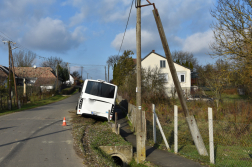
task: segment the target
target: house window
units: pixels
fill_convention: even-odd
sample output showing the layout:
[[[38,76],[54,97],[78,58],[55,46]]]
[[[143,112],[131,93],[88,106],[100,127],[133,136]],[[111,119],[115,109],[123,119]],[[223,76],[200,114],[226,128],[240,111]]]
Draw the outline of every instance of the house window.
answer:
[[[168,82],[168,73],[161,73],[163,74],[159,74],[159,78],[161,79],[161,78],[165,81],[163,82]]]
[[[185,72],[179,72],[177,73],[179,81],[180,82],[185,82]]]
[[[180,75],[180,82],[185,82],[185,75]]]
[[[160,60],[160,68],[165,68],[166,66],[165,60]]]

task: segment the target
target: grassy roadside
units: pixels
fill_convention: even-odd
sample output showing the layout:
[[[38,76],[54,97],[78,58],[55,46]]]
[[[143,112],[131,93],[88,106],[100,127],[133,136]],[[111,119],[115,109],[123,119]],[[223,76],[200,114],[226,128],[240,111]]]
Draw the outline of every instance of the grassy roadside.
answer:
[[[21,108],[21,109],[5,110],[1,110],[0,112],[0,116],[12,113],[21,111],[34,108],[49,104],[63,100],[69,97],[69,96],[60,95],[57,95],[53,96],[47,99],[37,101],[30,103],[24,104]],[[77,88],[71,95],[72,95],[78,92]]]
[[[179,117],[178,127],[179,125],[178,138],[178,155],[182,156],[205,165],[220,167],[224,166],[231,167],[236,166],[243,167],[252,166],[252,153],[251,136],[249,132],[245,132],[238,137],[238,133],[240,127],[242,131],[251,127],[245,128],[248,126],[242,126],[242,124],[234,124],[226,122],[215,122],[214,127],[214,147],[215,161],[215,165],[210,164],[209,156],[200,156],[193,142],[191,135],[189,131],[185,120]],[[147,126],[147,140],[146,145],[153,146],[159,149],[167,150],[164,143],[160,132],[157,126],[157,144],[154,144],[152,136],[153,134],[153,128],[150,122]],[[174,123],[172,119],[170,122],[162,125],[167,140],[170,145],[171,150],[170,152],[174,153],[174,133]],[[207,131],[208,122],[203,120],[198,120],[197,122],[200,131],[208,153],[209,153],[209,149],[208,130]],[[225,128],[225,133],[223,132]]]
[[[119,166],[113,162],[112,157],[103,152],[98,146],[113,146],[130,145],[130,143],[124,140],[121,136],[116,134],[112,132],[110,125],[105,121],[89,118],[84,117],[75,115],[75,111],[69,111],[74,114],[72,114],[72,134],[74,141],[74,148],[76,152],[83,160],[85,165],[92,166],[110,166],[114,167]],[[131,167],[145,167],[152,166],[148,161],[143,164],[137,164],[134,160],[128,165]]]

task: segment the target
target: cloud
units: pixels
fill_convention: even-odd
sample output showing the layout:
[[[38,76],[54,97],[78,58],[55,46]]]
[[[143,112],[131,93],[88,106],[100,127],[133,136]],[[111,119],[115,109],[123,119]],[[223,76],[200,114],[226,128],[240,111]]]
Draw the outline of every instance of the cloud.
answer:
[[[212,19],[210,15],[209,10],[212,4],[212,0],[186,0],[188,1],[180,0],[165,0],[157,0],[154,2],[159,12],[163,26],[169,46],[171,50],[182,50],[191,52],[196,54],[205,53],[209,52],[209,44],[212,39],[212,33],[209,29],[209,23]],[[153,49],[160,51],[164,51],[162,45],[157,28],[155,20],[152,13],[153,7],[151,6],[142,8],[141,16],[142,30],[142,53],[149,53]],[[133,6],[130,21],[128,27],[132,28],[127,30],[123,45],[121,50],[130,49],[135,51],[136,45],[135,29],[136,21],[136,15],[134,5]],[[124,21],[126,24],[128,13],[130,8],[130,4],[125,4],[125,8],[127,8],[127,12],[123,13],[116,8],[114,8],[110,11],[105,11],[107,10],[103,8],[104,14],[102,17],[106,21],[116,22],[117,21]],[[116,35],[111,44],[111,46],[117,50],[119,50],[121,44],[123,33],[121,33]]]
[[[81,7],[80,12],[76,13],[73,17],[70,18],[70,25],[69,26],[71,27],[76,25],[80,23],[84,20],[87,15],[88,9],[85,7]]]
[[[151,32],[146,30],[142,30],[141,33],[141,44],[142,52],[148,52],[155,48],[158,40],[159,40],[159,36],[158,36]],[[134,28],[132,28],[128,30],[127,31],[124,38],[123,44],[121,50],[121,52],[124,50],[129,50],[136,51],[136,29]],[[114,40],[112,41],[111,46],[115,48],[117,50],[119,50],[120,48],[124,33],[119,33],[121,34],[117,34]]]
[[[75,7],[77,7],[81,6],[84,2],[83,0],[67,0],[61,3],[62,6],[71,5]]]
[[[86,30],[82,27],[78,27],[72,32],[71,32],[67,29],[65,24],[60,20],[47,17],[38,21],[34,26],[30,27],[30,31],[26,33],[24,37],[22,42],[27,46],[29,46],[32,48],[40,50],[45,50],[49,51],[60,52],[60,53],[65,52],[70,49],[76,47],[85,40],[82,32]]]
[[[23,20],[23,18],[31,17],[31,15],[35,15],[39,14],[44,13],[48,10],[47,6],[52,4],[57,0],[45,0],[41,1],[33,0],[8,0],[6,1],[0,1],[0,16],[3,18],[9,18],[11,17],[15,19]]]
[[[182,50],[194,53],[203,53],[203,52],[207,53],[210,49],[209,50],[209,45],[214,41],[213,36],[213,31],[211,30],[210,30],[203,32],[199,32],[192,35],[188,37],[183,41],[183,45]]]

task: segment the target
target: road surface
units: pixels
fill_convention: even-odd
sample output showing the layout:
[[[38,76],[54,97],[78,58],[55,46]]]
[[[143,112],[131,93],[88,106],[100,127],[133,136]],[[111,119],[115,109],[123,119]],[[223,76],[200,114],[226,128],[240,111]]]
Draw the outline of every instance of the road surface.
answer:
[[[68,111],[75,109],[76,103],[79,96],[79,93],[78,93],[62,101],[32,109],[2,116],[0,116],[0,167],[68,167],[70,166],[79,167],[84,167],[82,160],[75,153],[73,146],[73,140],[71,134],[71,126],[69,122],[70,114]],[[64,117],[66,117],[67,126],[61,126]]]

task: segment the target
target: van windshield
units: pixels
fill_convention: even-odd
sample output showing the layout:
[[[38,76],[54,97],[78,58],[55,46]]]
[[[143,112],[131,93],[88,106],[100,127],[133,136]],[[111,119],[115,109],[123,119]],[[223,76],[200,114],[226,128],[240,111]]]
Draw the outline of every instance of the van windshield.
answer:
[[[85,93],[90,94],[96,96],[107,98],[114,98],[115,86],[110,85],[108,84],[97,82],[92,81],[88,81],[86,88]]]

